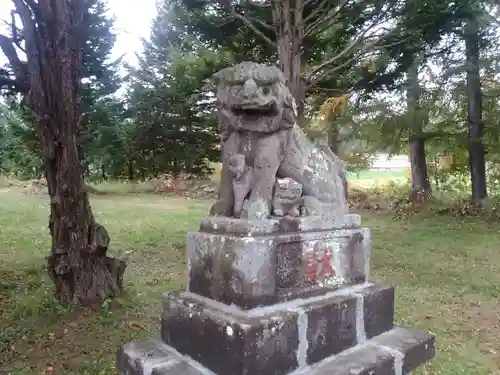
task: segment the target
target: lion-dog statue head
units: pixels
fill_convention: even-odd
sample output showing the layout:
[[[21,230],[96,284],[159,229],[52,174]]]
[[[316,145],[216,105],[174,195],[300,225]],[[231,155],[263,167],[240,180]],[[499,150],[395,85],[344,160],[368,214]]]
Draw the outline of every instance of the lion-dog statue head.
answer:
[[[278,67],[268,66],[252,62],[244,62],[234,66],[226,68],[215,74],[213,78],[217,87],[218,116],[220,131],[224,138],[233,131],[242,131],[254,133],[272,133],[284,128],[292,128],[296,120],[296,109],[294,100],[287,86],[285,76]]]

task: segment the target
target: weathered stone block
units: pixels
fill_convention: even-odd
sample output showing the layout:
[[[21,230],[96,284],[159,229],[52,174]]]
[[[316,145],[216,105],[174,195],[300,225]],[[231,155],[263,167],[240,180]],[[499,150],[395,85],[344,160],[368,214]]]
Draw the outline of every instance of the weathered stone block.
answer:
[[[348,351],[327,359],[323,362],[318,364],[313,367],[309,367],[297,373],[296,375],[386,375],[399,375],[395,372],[394,361],[394,357],[386,351],[374,345],[360,345]]]
[[[393,314],[389,316],[364,314],[364,300],[378,293],[386,287],[370,283],[330,291],[324,295],[303,299],[296,299],[272,305],[246,310],[234,305],[230,306],[189,292],[166,295],[161,328],[162,340],[181,352],[190,356],[214,371],[221,371],[218,367],[220,363],[239,374],[239,370],[253,368],[266,373],[272,362],[276,367],[272,367],[273,371],[314,363],[366,341],[365,326],[382,332],[390,319],[392,325]],[[372,299],[384,303],[388,302],[383,299]]]
[[[396,327],[392,330],[342,352],[328,357],[312,366],[302,363],[300,367],[288,375],[398,375],[407,374],[414,370],[420,365],[431,359],[435,354],[435,340],[433,335],[400,327]],[[144,340],[126,344],[118,351],[117,360],[117,368],[120,375],[218,375],[227,374],[228,372],[215,373],[190,357],[184,356],[169,346],[157,339]],[[248,372],[244,375],[270,374],[258,368]],[[281,374],[281,372],[274,372],[273,374]]]
[[[274,246],[274,239],[270,237],[238,237],[226,235],[201,233],[188,233],[187,243],[189,274],[188,286],[189,291],[229,304],[233,303],[246,308],[264,304],[272,303],[276,300],[275,293],[276,288],[275,283],[276,264],[275,255],[272,250]]]
[[[176,364],[167,364],[157,368],[153,369],[151,375],[214,375],[208,369],[204,371],[200,370],[191,363],[185,362],[181,362]]]
[[[328,214],[330,215],[311,216],[295,217],[297,218],[285,217],[280,218],[276,217],[258,221],[241,219],[219,216],[209,216],[203,219],[200,226],[200,231],[208,233],[231,234],[231,235],[248,237],[253,236],[281,234],[289,232],[305,232],[344,229],[359,228],[361,224],[361,216],[357,214],[348,214],[342,215]]]
[[[362,228],[340,229],[325,231],[296,232],[255,235],[251,230],[263,232],[266,224],[269,229],[282,222],[268,221],[259,222],[238,221],[239,225],[249,231],[247,236],[203,232],[189,233],[187,242],[189,270],[188,291],[228,304],[234,304],[247,309],[297,298],[303,298],[331,291],[343,286],[364,282],[369,275],[370,231]],[[212,218],[210,222],[213,227],[217,227],[216,220]],[[221,217],[221,223],[225,223],[226,227],[237,224],[226,223]]]
[[[431,359],[435,356],[435,336],[426,332],[421,332],[401,327],[396,327],[392,330],[382,334],[374,338],[373,342],[391,353],[395,358],[397,367],[401,369],[401,374],[407,374]]]
[[[277,375],[286,374],[297,367],[298,333],[297,318],[297,313],[286,311],[253,317],[226,306],[218,309],[194,299],[172,295],[167,295],[165,303],[165,309],[162,316],[161,335],[164,342],[172,346],[178,351],[191,357],[219,375],[243,375],[248,374]]]
[[[156,369],[165,368],[175,369],[184,362],[175,353],[174,351],[158,339],[154,338],[149,340],[139,341],[134,341],[126,344],[119,349],[117,353],[117,368],[120,374],[133,375],[151,375]],[[201,375],[200,373],[192,372],[189,375]]]
[[[393,328],[393,323],[395,311],[394,308],[395,294],[393,286],[379,284],[375,284],[358,292],[363,298],[364,321],[366,337],[369,339]]]
[[[357,344],[356,307],[358,299],[352,295],[344,295],[325,298],[313,303],[307,305],[303,307],[307,315],[307,363],[310,364],[317,362],[331,355],[339,353]]]

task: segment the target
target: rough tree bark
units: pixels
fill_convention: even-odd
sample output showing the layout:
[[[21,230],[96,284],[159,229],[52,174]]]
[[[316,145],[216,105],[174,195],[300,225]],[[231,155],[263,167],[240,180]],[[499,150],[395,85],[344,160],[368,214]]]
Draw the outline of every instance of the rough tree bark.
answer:
[[[412,202],[425,200],[431,196],[431,187],[429,179],[425,150],[425,135],[423,131],[423,125],[425,121],[425,117],[420,106],[420,88],[418,78],[418,69],[423,59],[423,55],[417,55],[407,74],[407,101],[409,126],[410,130],[410,158],[412,181]]]
[[[17,13],[22,21],[24,44],[27,62],[23,64],[26,75],[22,76],[17,75],[15,81],[23,82],[29,86],[27,97],[35,118],[35,127],[42,149],[50,201],[49,231],[52,237],[52,248],[47,260],[48,271],[56,287],[56,294],[61,300],[87,305],[97,303],[120,292],[122,288],[122,280],[126,265],[121,261],[105,256],[110,240],[106,229],[95,221],[85,187],[77,140],[82,115],[79,95],[80,81],[79,71],[82,63],[81,47],[85,40],[80,26],[85,0],[38,0],[13,0]],[[22,72],[21,67],[14,66],[21,63],[17,56],[2,48],[15,71]],[[11,43],[16,43],[13,37]]]
[[[297,104],[299,114],[303,113],[307,87],[307,83],[301,71],[302,54],[301,49],[304,37],[305,23],[303,19],[304,5],[304,0],[273,0],[273,22],[275,27],[279,65],[288,81],[288,86],[291,93],[295,99]]]
[[[479,59],[480,49],[480,32],[477,18],[473,14],[465,26],[464,36],[466,51],[467,96],[468,108],[468,121],[469,125],[468,138],[469,163],[472,187],[472,201],[479,205],[487,196],[487,192],[485,162],[485,148],[483,139],[484,131],[484,123],[482,119],[482,95],[480,77]]]

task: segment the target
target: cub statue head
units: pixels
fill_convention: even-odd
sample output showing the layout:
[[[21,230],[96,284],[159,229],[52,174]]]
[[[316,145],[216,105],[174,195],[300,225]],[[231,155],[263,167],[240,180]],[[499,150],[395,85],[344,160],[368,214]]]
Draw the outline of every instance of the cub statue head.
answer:
[[[219,127],[223,137],[235,130],[259,133],[272,133],[281,129],[292,128],[296,119],[296,109],[294,100],[286,85],[285,76],[279,68],[251,62],[245,62],[224,69],[213,75],[214,82],[217,86],[217,95]]]

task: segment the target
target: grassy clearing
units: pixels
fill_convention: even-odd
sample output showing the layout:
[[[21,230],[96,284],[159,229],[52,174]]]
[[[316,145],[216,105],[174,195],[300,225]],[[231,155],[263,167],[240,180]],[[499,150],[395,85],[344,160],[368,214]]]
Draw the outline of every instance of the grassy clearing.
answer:
[[[160,197],[156,195],[102,196],[94,197],[92,203],[97,217],[108,229],[112,238],[111,253],[128,260],[129,266],[126,274],[128,295],[104,305],[102,311],[95,312],[63,306],[51,298],[51,286],[41,266],[50,244],[46,228],[48,211],[46,197],[27,196],[5,191],[0,193],[0,352],[0,374],[45,374],[48,367],[53,367],[56,374],[77,375],[115,374],[114,356],[117,346],[132,339],[147,337],[157,331],[161,292],[182,288],[185,279],[184,244],[186,231],[197,229],[200,220],[208,210],[209,202]],[[500,374],[500,230],[500,225],[489,226],[479,223],[448,218],[416,217],[398,222],[391,217],[365,213],[365,225],[373,228],[373,278],[397,285],[397,319],[399,323],[434,332],[438,337],[438,358],[421,370],[416,374],[467,375]]]
[[[388,185],[395,185],[405,184],[408,178],[406,173],[403,171],[386,171],[366,170],[361,171],[348,173],[349,188],[365,189],[382,188]]]
[[[109,180],[103,183],[93,182],[88,183],[91,192],[101,195],[114,195],[153,194],[161,191],[161,186],[156,182],[152,180],[147,180],[143,182],[131,182],[127,180]],[[364,188],[387,185],[389,183],[404,183],[408,179],[404,171],[386,171],[364,170],[362,171],[352,172],[348,173],[348,178],[351,186]],[[19,181],[7,176],[0,174],[0,190],[15,190],[21,187],[29,187],[32,181]],[[210,179],[215,182],[220,181],[220,172],[221,168],[220,163],[212,163],[211,165],[214,171]]]
[[[391,180],[405,179],[407,175],[404,171],[393,171],[387,170],[389,171],[379,170],[363,170],[355,172],[348,172],[348,179],[361,180],[378,180],[382,179],[387,180]]]
[[[104,183],[89,183],[88,186],[94,189],[101,194],[114,194],[118,195],[131,194],[151,194],[155,193],[156,188],[152,181],[138,182],[130,182],[126,180],[115,180]]]

